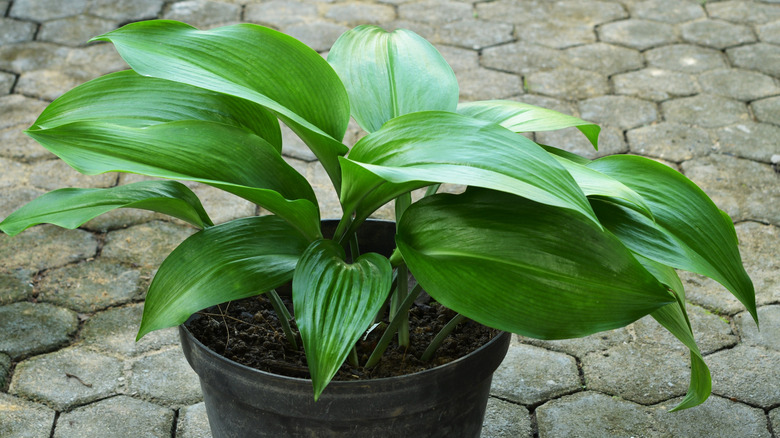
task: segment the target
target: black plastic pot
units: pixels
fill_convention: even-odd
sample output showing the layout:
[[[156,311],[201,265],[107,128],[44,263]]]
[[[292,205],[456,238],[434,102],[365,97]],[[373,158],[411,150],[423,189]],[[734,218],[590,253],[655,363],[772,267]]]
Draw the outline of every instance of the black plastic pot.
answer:
[[[288,437],[317,437],[362,438],[379,437],[464,438],[479,437],[493,374],[505,356],[510,342],[510,334],[503,333],[472,353],[450,363],[418,373],[397,377],[358,381],[332,381],[316,403],[313,398],[312,380],[282,376],[253,369],[229,360],[207,348],[190,334],[185,322],[179,329],[184,353],[189,363],[199,376],[213,438]],[[361,240],[364,248],[375,251],[365,240]],[[387,222],[379,228],[389,232]]]

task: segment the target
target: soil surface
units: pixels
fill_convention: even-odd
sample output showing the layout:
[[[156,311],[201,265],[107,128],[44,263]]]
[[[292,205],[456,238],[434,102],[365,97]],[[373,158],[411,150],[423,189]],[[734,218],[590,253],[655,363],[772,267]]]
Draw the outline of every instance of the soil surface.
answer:
[[[293,320],[292,325],[295,332],[299,349],[294,351],[287,343],[278,318],[265,294],[209,308],[200,312],[186,324],[196,338],[210,349],[234,361],[256,369],[292,377],[310,378],[301,341]],[[419,359],[435,335],[456,314],[428,298],[417,301],[410,310],[410,347],[406,349],[398,346],[396,336],[386,351],[380,363],[373,368],[355,367],[345,362],[333,380],[369,379],[396,376],[422,371],[457,359],[475,350],[489,341],[499,332],[468,320],[460,324],[442,344],[431,361],[423,362]],[[356,348],[361,364],[365,363],[383,332],[378,328],[360,340]],[[288,298],[283,296],[287,308],[292,312],[292,305]]]

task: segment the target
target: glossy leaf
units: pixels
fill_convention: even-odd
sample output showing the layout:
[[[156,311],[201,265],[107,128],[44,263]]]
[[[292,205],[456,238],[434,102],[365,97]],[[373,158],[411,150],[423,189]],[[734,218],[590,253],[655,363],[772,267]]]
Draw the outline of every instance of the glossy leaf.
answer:
[[[432,44],[410,30],[402,29],[388,32],[376,26],[363,25],[346,32],[336,41],[329,52],[328,61],[340,76],[346,87],[349,95],[352,115],[361,128],[368,132],[377,131],[387,121],[398,116],[420,111],[437,110],[455,112],[460,91],[452,69]]]
[[[202,31],[183,23],[165,20],[156,20],[129,24],[92,40],[112,42],[124,60],[139,74],[183,83],[248,100],[265,107],[273,112],[304,140],[318,158],[338,188],[340,175],[337,158],[348,150],[341,142],[349,120],[349,100],[344,86],[335,72],[321,56],[299,41],[275,30],[251,24],[239,24]]]
[[[409,207],[398,225],[397,245],[411,272],[428,293],[445,306],[485,325],[540,339],[559,339],[582,336],[623,326],[674,301],[674,297],[638,262],[618,239],[578,213],[537,203],[509,194],[479,189],[470,189],[463,195],[440,194],[422,200]]]
[[[90,175],[114,171],[136,173],[155,177],[203,182],[242,197],[266,208],[294,224],[305,235],[313,239],[319,236],[319,214],[314,193],[306,179],[288,165],[274,147],[264,140],[244,129],[219,123],[202,121],[180,121],[159,124],[141,128],[133,128],[97,122],[77,122],[43,130],[29,129],[28,134],[79,172]]]
[[[145,301],[143,318],[137,339],[152,331],[181,324],[193,313],[214,305],[259,294],[284,284],[290,280],[299,258],[309,244],[308,240],[286,222],[273,216],[243,218],[210,227],[187,238],[162,263],[151,284]]]
[[[365,137],[354,146],[348,158],[342,158],[344,186],[340,195],[345,213],[356,211],[358,219],[365,217],[377,208],[405,191],[434,183],[448,183],[463,184],[508,192],[542,203],[573,210],[597,222],[588,202],[573,178],[558,161],[530,140],[495,124],[452,113],[438,112],[421,112],[398,117],[385,124],[382,129]]]
[[[314,397],[316,401],[360,337],[370,326],[389,294],[392,281],[392,269],[388,260],[377,253],[362,254],[352,265],[345,262],[345,253],[341,246],[330,240],[317,240],[308,247],[298,263],[293,280],[293,300],[296,322],[300,331],[314,387]]]
[[[182,184],[174,181],[144,181],[105,189],[91,188],[87,189],[67,188],[52,191],[41,196],[12,213],[0,223],[0,230],[10,235],[14,235],[34,225],[48,223],[69,229],[73,229],[102,214],[118,208],[136,208],[149,210],[171,215],[201,228],[213,225],[197,197],[192,191]]]
[[[700,188],[681,174],[664,165],[643,157],[623,155],[602,158],[589,163],[589,167],[611,176],[638,193],[644,198],[655,219],[654,230],[646,223],[633,227],[641,220],[631,220],[631,225],[613,225],[614,232],[635,252],[663,264],[705,275],[724,285],[739,300],[743,303],[756,321],[755,294],[753,285],[742,265],[733,224],[715,205]]]
[[[139,128],[166,122],[184,120],[198,120],[218,122],[247,129],[266,140],[280,152],[282,145],[279,123],[275,116],[263,107],[247,100],[172,81],[141,76],[130,69],[96,78],[69,91],[50,104],[36,120],[33,129],[44,129],[76,122],[91,121]]]
[[[515,133],[528,132],[549,131],[572,127],[579,129],[588,139],[596,150],[598,147],[598,138],[600,131],[600,127],[593,123],[552,110],[514,101],[500,100],[492,100],[463,103],[458,106],[458,113],[479,119],[498,123]]]

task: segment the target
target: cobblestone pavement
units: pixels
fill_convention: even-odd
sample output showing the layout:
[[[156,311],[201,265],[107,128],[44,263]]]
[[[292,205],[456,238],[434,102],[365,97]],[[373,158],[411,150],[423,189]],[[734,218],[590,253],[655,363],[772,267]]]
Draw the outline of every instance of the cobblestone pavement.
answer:
[[[734,219],[746,268],[755,282],[762,328],[759,333],[739,304],[718,285],[700,276],[684,274],[693,324],[713,377],[713,395],[703,406],[676,414],[665,412],[687,391],[688,351],[647,318],[628,327],[578,340],[547,342],[516,339],[496,377],[483,437],[780,437],[780,178],[780,5],[779,1],[593,0],[387,0],[376,2],[325,0],[212,1],[114,0],[0,0],[0,219],[44,191],[62,187],[107,187],[135,180],[127,175],[80,176],[21,133],[50,101],[77,84],[126,66],[109,44],[85,45],[86,39],[128,22],[158,17],[182,20],[203,28],[244,21],[268,25],[295,36],[319,51],[326,51],[338,35],[356,24],[371,23],[412,29],[435,43],[457,72],[463,100],[507,98],[544,106],[602,123],[601,150],[591,151],[585,138],[572,131],[538,134],[537,142],[559,145],[590,157],[619,153],[639,154],[661,160],[694,180]],[[108,214],[72,232],[41,225],[12,239],[0,234],[0,437],[208,437],[209,433],[197,379],[182,357],[175,330],[158,331],[134,343],[144,291],[161,258],[193,230],[150,213],[129,210]],[[194,185],[210,214],[219,221],[254,213],[254,206],[210,188]],[[318,193],[329,193],[325,177],[307,152],[291,139],[286,149],[290,162],[313,179]],[[332,217],[339,211],[335,199],[323,194],[323,217]]]

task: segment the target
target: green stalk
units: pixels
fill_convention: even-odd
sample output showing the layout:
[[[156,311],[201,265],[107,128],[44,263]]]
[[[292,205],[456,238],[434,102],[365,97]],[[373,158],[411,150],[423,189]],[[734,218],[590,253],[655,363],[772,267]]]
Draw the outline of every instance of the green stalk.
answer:
[[[353,347],[350,351],[348,358],[348,362],[354,367],[359,367],[359,359],[357,353],[356,347],[354,345]]]
[[[460,314],[458,314],[450,320],[440,331],[431,342],[420,359],[425,362],[430,360],[443,341],[457,326],[467,318]]]
[[[290,347],[295,350],[298,350],[298,346],[289,322],[292,318],[289,312],[276,291],[271,289],[268,293],[272,305],[279,319],[287,341]]]
[[[442,184],[434,184],[432,185],[427,187],[424,197],[427,197],[436,194],[441,185]]]
[[[421,292],[422,288],[418,283],[412,290],[401,304],[398,310],[394,315],[390,323],[386,329],[366,363],[365,367],[370,368],[376,365],[379,361],[401,323],[404,319],[408,322],[407,314],[409,309]]]
[[[393,310],[391,314],[395,315],[401,303],[408,295],[408,270],[407,265],[403,264],[397,268],[398,276],[397,287],[393,295],[397,304]],[[402,315],[402,320],[398,329],[398,345],[404,347],[409,347],[409,323],[407,315]]]

